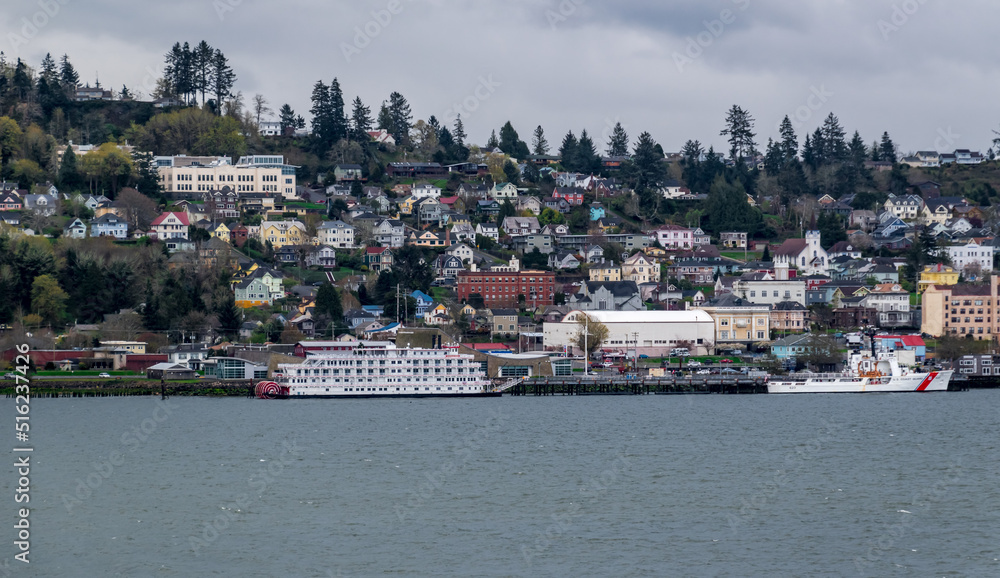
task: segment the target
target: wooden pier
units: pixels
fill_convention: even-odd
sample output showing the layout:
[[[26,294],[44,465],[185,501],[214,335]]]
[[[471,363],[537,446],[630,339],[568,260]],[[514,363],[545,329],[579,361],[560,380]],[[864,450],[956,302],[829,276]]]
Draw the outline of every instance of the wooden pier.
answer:
[[[767,385],[762,378],[755,379],[735,377],[663,377],[629,378],[613,377],[584,378],[580,377],[548,377],[524,379],[505,389],[504,394],[516,396],[533,395],[537,396],[560,395],[638,395],[661,394],[748,394],[767,393]]]

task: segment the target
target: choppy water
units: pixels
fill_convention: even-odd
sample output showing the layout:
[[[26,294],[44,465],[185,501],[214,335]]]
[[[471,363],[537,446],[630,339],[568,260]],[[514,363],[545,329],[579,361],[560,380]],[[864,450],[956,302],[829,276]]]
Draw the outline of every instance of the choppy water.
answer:
[[[14,529],[7,529],[3,555],[15,576],[1000,576],[1000,450],[1000,391],[927,395],[675,396],[402,400],[326,400],[170,399],[167,413],[152,399],[43,399],[32,403],[31,566],[12,561]],[[14,523],[14,468],[8,464],[2,478],[5,522]],[[1,414],[13,441],[13,400],[3,400]]]

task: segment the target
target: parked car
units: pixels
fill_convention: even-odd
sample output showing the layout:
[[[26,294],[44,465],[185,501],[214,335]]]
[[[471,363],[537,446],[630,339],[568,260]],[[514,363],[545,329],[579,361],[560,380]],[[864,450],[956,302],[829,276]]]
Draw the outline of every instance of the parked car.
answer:
[[[701,369],[697,371],[694,373],[697,375],[708,375],[712,372],[708,369]]]
[[[702,365],[701,362],[695,360],[691,360],[687,362],[687,366],[690,367],[699,367]]]
[[[725,374],[737,374],[741,373],[737,370],[732,368],[725,368],[721,369],[720,373]]]
[[[606,360],[602,362],[601,361],[601,365],[606,368],[614,367],[615,366],[615,362],[610,360]]]
[[[11,372],[7,372],[4,376],[5,379],[16,379],[17,377],[17,375],[15,373]]]
[[[103,372],[98,375],[99,378],[110,378],[111,376],[110,374],[106,372]]]
[[[720,363],[733,363],[733,360],[726,358],[721,360],[720,359]]]

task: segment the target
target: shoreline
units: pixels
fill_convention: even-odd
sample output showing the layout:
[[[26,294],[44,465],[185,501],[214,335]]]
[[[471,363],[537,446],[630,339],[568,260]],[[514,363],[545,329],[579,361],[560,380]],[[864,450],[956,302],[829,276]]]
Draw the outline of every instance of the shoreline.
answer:
[[[248,397],[253,395],[252,382],[247,380],[220,381],[214,380],[200,380],[196,382],[180,382],[126,379],[66,380],[34,379],[30,381],[31,397],[39,398],[48,397],[110,397],[133,396],[179,396]],[[15,383],[0,385],[0,396],[9,397],[15,396]]]

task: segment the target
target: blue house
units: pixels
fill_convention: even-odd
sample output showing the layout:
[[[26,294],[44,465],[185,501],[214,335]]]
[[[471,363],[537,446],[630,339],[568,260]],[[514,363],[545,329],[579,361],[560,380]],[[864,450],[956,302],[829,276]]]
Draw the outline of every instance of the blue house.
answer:
[[[598,202],[594,202],[589,206],[590,212],[590,221],[597,221],[607,216],[606,211],[602,204]]]
[[[409,296],[415,299],[417,308],[415,318],[423,318],[425,312],[433,303],[433,298],[419,290],[415,290]]]
[[[784,360],[794,359],[799,355],[807,352],[809,348],[808,342],[811,336],[803,335],[791,335],[786,337],[772,342],[771,349],[771,354],[775,359]]]
[[[112,213],[107,213],[91,221],[90,237],[111,236],[120,239],[127,239],[128,225],[125,220]]]

